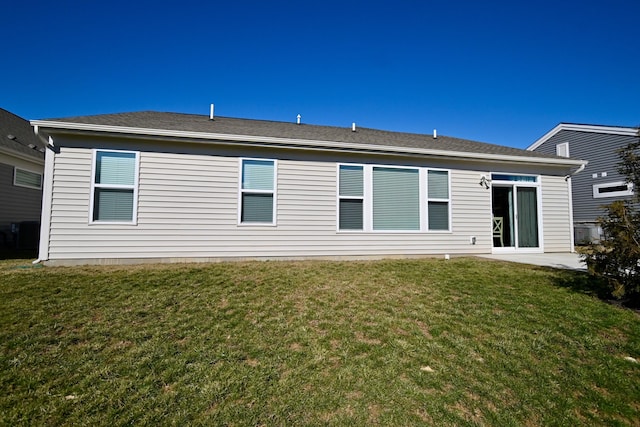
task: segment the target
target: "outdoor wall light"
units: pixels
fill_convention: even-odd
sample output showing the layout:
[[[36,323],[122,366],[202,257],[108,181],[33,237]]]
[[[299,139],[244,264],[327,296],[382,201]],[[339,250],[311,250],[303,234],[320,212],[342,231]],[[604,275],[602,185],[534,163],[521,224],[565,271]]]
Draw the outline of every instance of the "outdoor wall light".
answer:
[[[489,189],[491,180],[489,179],[484,175],[482,175],[480,180],[479,185],[485,188],[485,189]]]

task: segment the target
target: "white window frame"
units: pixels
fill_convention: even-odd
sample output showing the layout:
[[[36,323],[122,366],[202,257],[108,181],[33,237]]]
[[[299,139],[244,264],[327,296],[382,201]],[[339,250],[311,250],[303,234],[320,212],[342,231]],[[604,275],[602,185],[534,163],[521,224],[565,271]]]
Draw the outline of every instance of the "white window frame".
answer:
[[[420,194],[426,194],[425,210],[426,209],[424,228],[431,233],[450,233],[452,230],[452,224],[451,181],[451,171],[447,169],[429,168],[424,169],[424,179],[420,180],[425,182],[425,191]],[[448,230],[432,230],[428,228],[428,206],[429,202],[447,203],[448,211]],[[448,198],[431,198],[428,194],[428,172],[430,171],[447,172],[448,182],[447,180]]]
[[[623,181],[616,181],[618,182],[613,182],[598,184],[593,184],[593,198],[608,198],[630,196],[634,194],[633,188],[633,184]],[[600,193],[599,189],[610,187],[620,187],[622,186],[626,186],[628,190],[619,191],[604,193]]]
[[[492,253],[544,253],[544,233],[543,210],[543,198],[542,175],[529,174],[523,173],[501,172],[490,172],[492,180],[491,184],[497,186],[512,186],[515,193],[518,188],[536,188],[537,200],[536,199],[537,207],[538,235],[538,247],[534,248],[522,248],[518,246],[501,248],[499,247],[492,247]],[[521,177],[533,177],[535,181],[502,180],[496,179],[494,175]],[[493,198],[491,198],[491,207],[493,210]]]
[[[361,164],[347,163],[338,163],[336,171],[337,180],[336,193],[336,225],[339,232],[350,233],[359,233],[364,232],[367,226],[366,199],[366,190],[365,165]],[[340,169],[342,166],[355,167],[361,167],[363,170],[363,196],[340,196]],[[362,213],[363,217],[362,219],[363,225],[362,229],[340,229],[340,200],[362,200]]]
[[[277,222],[276,213],[277,215],[277,189],[278,167],[278,159],[264,158],[243,157],[239,159],[238,188],[237,226],[247,227],[276,226]],[[259,190],[243,189],[242,181],[243,175],[243,169],[244,161],[267,161],[273,163],[273,190]],[[273,198],[272,209],[272,222],[242,222],[242,197],[244,193],[259,194],[271,194]]]
[[[336,231],[339,233],[351,233],[414,234],[418,233],[439,234],[451,234],[453,230],[452,221],[452,193],[451,184],[452,174],[450,169],[423,167],[380,164],[345,163],[337,163],[336,168]],[[376,168],[395,169],[403,169],[418,170],[419,176],[419,201],[420,217],[419,222],[420,226],[418,230],[377,230],[373,229],[373,170]],[[340,229],[339,217],[340,215],[340,199],[361,199],[357,197],[347,196],[341,197],[339,193],[340,189],[339,183],[340,169],[341,166],[358,166],[363,168],[363,216],[363,230],[344,229]],[[448,206],[448,230],[430,230],[428,227],[428,202],[447,202]],[[438,171],[447,172],[448,184],[448,199],[428,198],[428,171]]]
[[[89,225],[137,225],[138,192],[139,184],[139,172],[140,152],[127,150],[99,149],[94,149],[92,155],[91,191],[90,196]],[[94,220],[94,204],[96,188],[133,190],[133,194],[132,221],[108,221]],[[97,159],[98,153],[120,153],[135,154],[134,185],[96,184]]]
[[[426,191],[424,176],[424,171],[422,168],[409,166],[385,165],[368,165],[368,177],[366,172],[365,175],[365,188],[369,189],[369,194],[370,215],[369,222],[370,232],[377,233],[408,233],[410,234],[424,232],[424,195]],[[377,168],[389,169],[412,170],[418,171],[419,195],[418,201],[419,207],[419,226],[417,230],[373,229],[373,170]]]
[[[16,166],[14,169],[13,184],[14,186],[26,188],[40,190],[42,189],[42,180],[43,176],[42,173],[27,169],[18,167]],[[39,175],[40,179],[40,185],[38,186],[34,186],[22,184],[18,183],[17,180],[18,171],[20,171],[34,174]]]

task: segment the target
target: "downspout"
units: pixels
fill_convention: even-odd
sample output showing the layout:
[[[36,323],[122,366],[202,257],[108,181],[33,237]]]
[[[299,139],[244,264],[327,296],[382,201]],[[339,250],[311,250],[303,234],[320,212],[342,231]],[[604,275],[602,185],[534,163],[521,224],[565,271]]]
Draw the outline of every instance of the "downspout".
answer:
[[[577,170],[571,173],[564,178],[567,183],[568,197],[569,204],[570,234],[570,252],[575,254],[575,243],[574,230],[573,209],[572,186],[572,182],[571,177],[583,171],[588,163],[586,160]]]
[[[53,139],[49,137],[46,144],[43,183],[41,218],[40,237],[38,258],[32,262],[34,265],[48,260],[49,256],[49,246],[52,200],[53,174],[53,169],[55,153],[55,149]],[[34,126],[34,131],[39,138],[44,141],[43,136],[39,134],[38,126]]]

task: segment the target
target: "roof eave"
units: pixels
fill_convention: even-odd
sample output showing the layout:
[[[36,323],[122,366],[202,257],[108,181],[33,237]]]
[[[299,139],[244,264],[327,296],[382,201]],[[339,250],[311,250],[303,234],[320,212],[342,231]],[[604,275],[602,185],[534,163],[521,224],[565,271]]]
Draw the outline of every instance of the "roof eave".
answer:
[[[83,133],[92,132],[117,135],[135,135],[141,137],[163,137],[183,139],[187,139],[193,142],[204,143],[226,141],[257,143],[290,148],[298,148],[322,150],[350,151],[391,154],[396,155],[419,155],[460,160],[489,162],[496,161],[525,164],[542,164],[552,166],[576,167],[587,163],[581,160],[543,157],[529,157],[497,154],[405,147],[389,146],[369,144],[288,138],[248,135],[210,133],[200,132],[102,125],[53,121],[33,120],[30,125],[37,126],[41,132],[48,129],[75,133],[79,132]]]
[[[0,146],[0,153],[20,159],[29,162],[40,165],[44,165],[44,158],[37,157],[26,154],[4,147]]]

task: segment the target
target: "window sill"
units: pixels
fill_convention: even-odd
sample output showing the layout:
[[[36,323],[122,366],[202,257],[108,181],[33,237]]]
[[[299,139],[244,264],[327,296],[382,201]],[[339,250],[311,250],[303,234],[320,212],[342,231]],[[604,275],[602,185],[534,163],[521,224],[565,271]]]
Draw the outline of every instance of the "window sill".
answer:
[[[428,231],[420,230],[337,230],[337,234],[422,234],[426,235],[435,234],[453,234],[453,230],[426,230]]]
[[[126,222],[114,221],[93,221],[88,223],[88,225],[92,226],[109,225],[120,225],[135,226],[137,225],[137,221]]]

